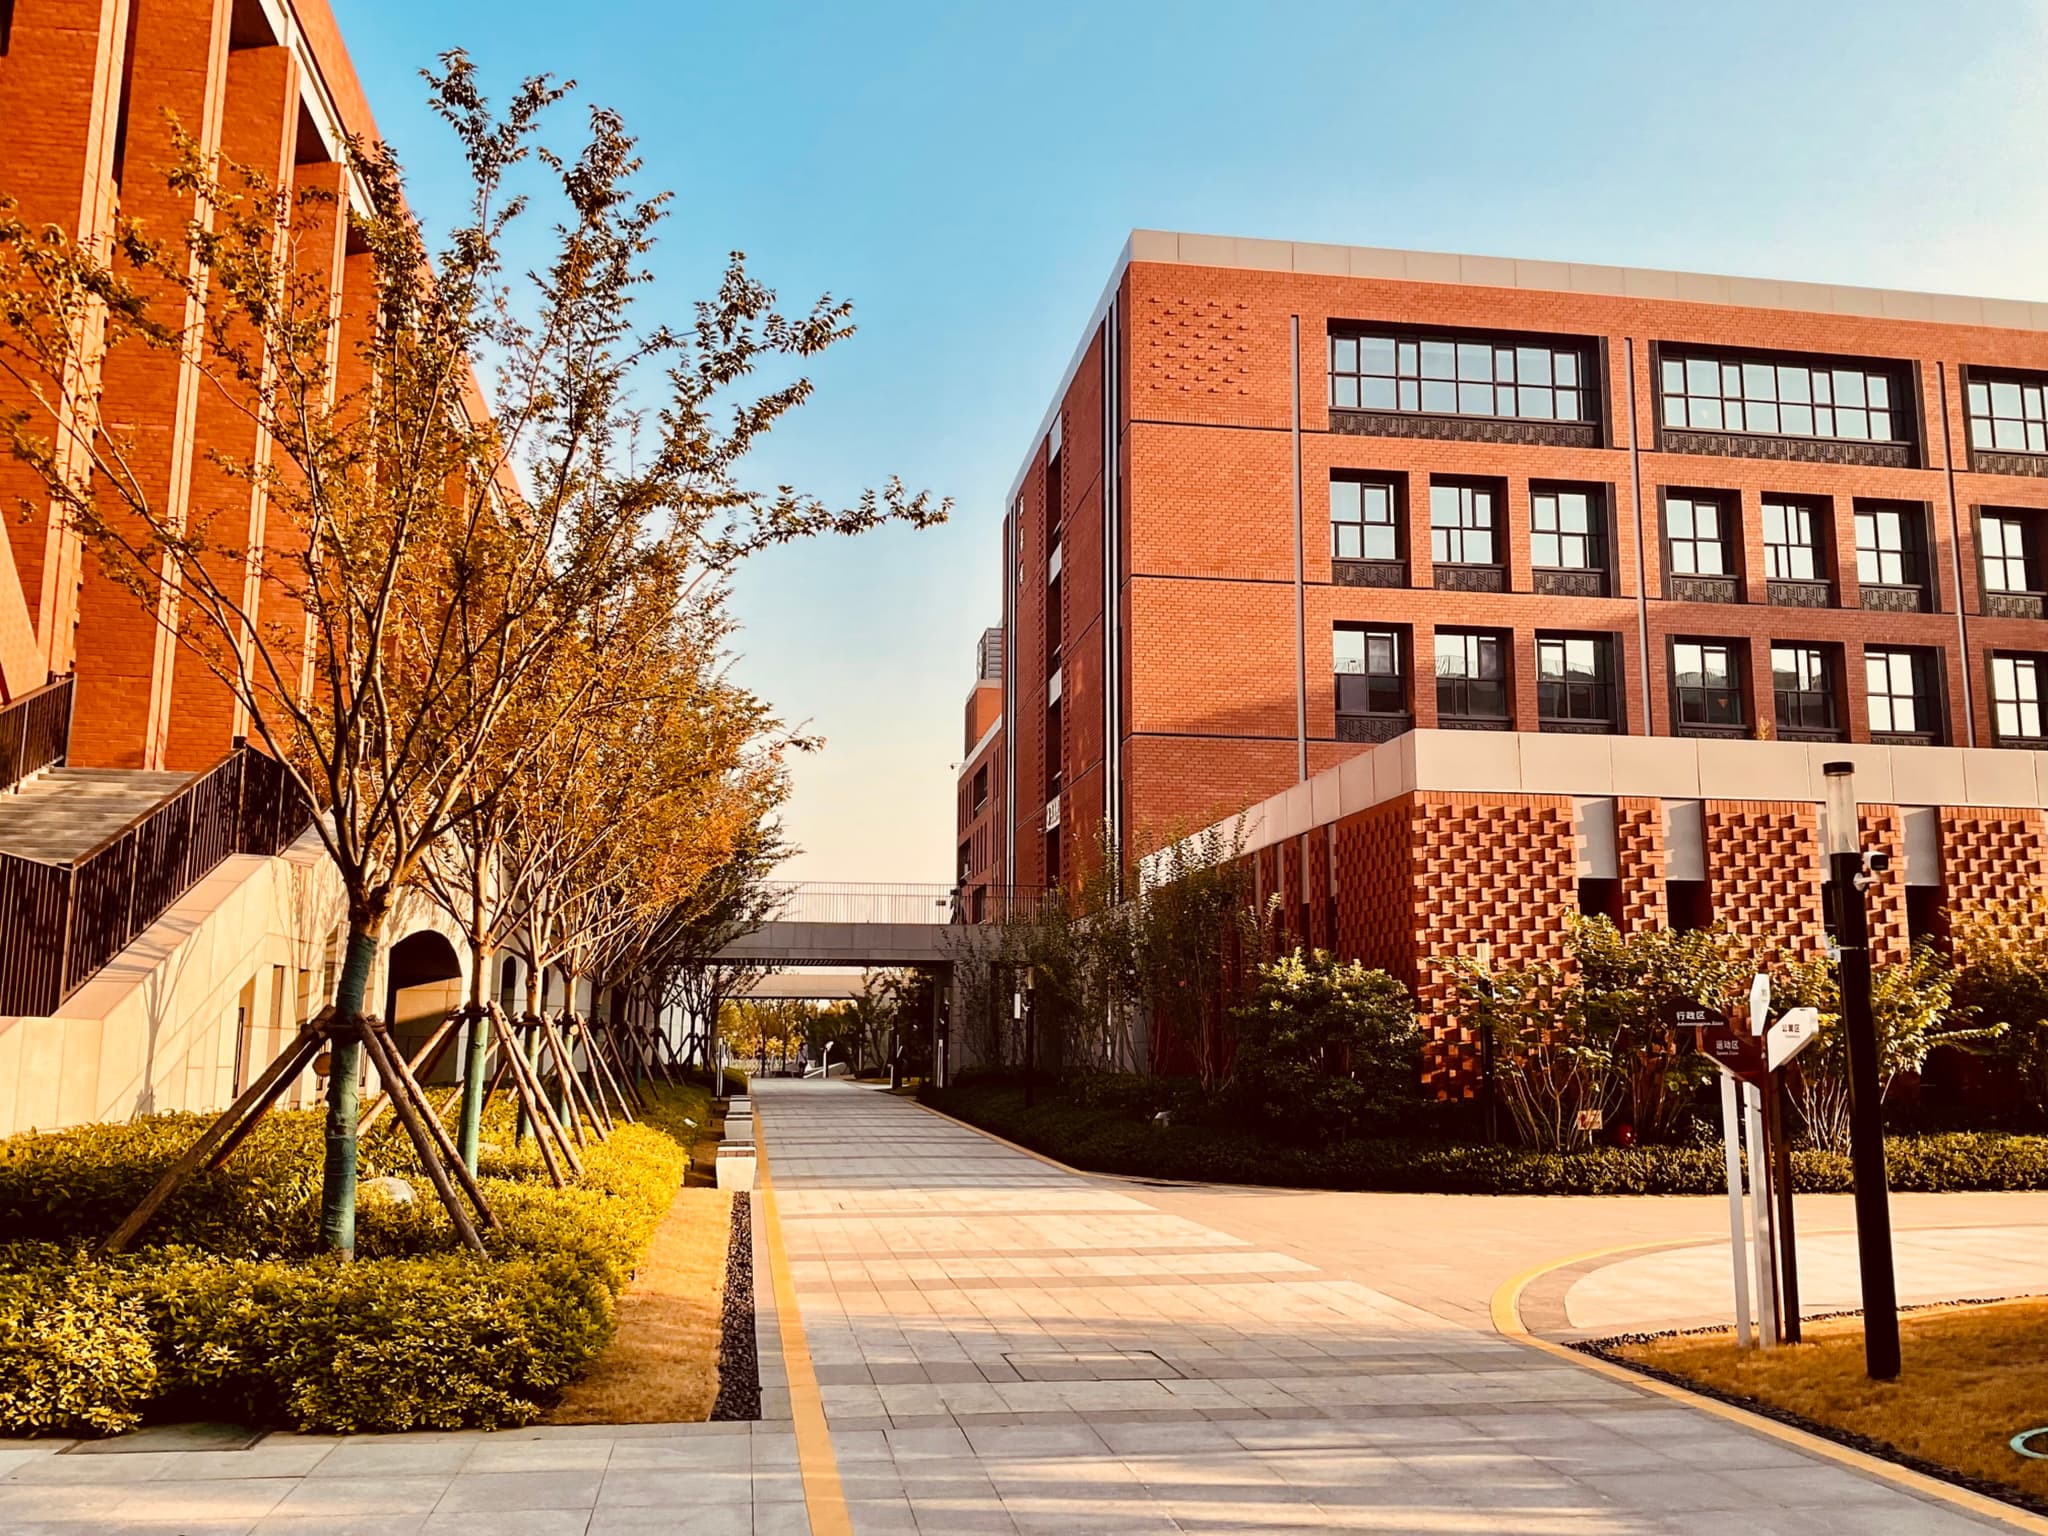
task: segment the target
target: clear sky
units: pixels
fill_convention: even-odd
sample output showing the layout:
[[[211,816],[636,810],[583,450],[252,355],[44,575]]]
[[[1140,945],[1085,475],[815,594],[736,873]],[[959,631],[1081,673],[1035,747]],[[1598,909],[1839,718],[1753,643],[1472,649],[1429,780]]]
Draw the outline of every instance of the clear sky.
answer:
[[[516,76],[543,70],[576,79],[583,98],[618,108],[642,139],[650,181],[678,193],[658,268],[679,319],[734,248],[792,304],[828,290],[854,300],[860,333],[816,369],[820,391],[759,470],[842,498],[892,472],[957,498],[950,527],[777,551],[742,578],[742,679],[827,738],[824,753],[800,763],[790,826],[803,847],[796,878],[948,881],[953,868],[954,786],[975,637],[999,616],[998,531],[1003,497],[1125,236],[1132,226],[1574,260],[2048,299],[2048,108],[2043,104],[2043,7],[2014,0],[1457,4],[988,3],[975,5],[671,0],[332,0],[383,131],[411,167],[414,203],[428,213],[460,184],[447,137],[425,112],[417,69],[444,47],[467,47],[501,99]]]

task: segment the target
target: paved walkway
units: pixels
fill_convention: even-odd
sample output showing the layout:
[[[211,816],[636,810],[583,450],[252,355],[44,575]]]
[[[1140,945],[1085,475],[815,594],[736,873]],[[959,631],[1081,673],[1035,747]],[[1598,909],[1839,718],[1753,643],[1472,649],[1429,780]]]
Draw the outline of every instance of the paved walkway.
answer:
[[[1570,1264],[1531,1286],[1525,1316],[1553,1306],[1560,1332],[1577,1318],[1622,1316],[1644,1296],[1661,1305],[1716,1306],[1707,1242],[1726,1230],[1716,1200],[1529,1200],[1327,1194],[1164,1185],[1073,1175],[875,1090],[835,1083],[762,1081],[755,1098],[801,1330],[790,1380],[774,1300],[763,1200],[756,1200],[757,1301],[769,1420],[755,1425],[681,1425],[341,1438],[270,1435],[250,1450],[161,1453],[0,1441],[0,1536],[355,1536],[458,1531],[486,1536],[585,1536],[658,1531],[684,1536],[832,1536],[901,1533],[1375,1532],[1715,1535],[1936,1536],[2009,1529],[1495,1334],[1486,1308],[1508,1276],[1594,1249],[1653,1242],[1659,1249]],[[2015,1279],[2048,1250],[2048,1195],[1901,1197],[1898,1225],[1947,1228],[1955,1280],[1981,1281],[1994,1261]],[[1846,1203],[1819,1201],[1801,1213],[1808,1232],[1847,1224]]]
[[[1060,1533],[1353,1531],[1463,1533],[1943,1533],[2001,1529],[1873,1477],[1496,1336],[1480,1318],[1475,1272],[1506,1278],[1508,1253],[1471,1243],[1456,1217],[1512,1218],[1499,1202],[1435,1202],[1437,1261],[1398,1266],[1401,1295],[1317,1263],[1312,1233],[1269,1244],[1190,1215],[1189,1207],[1220,1203],[1271,1223],[1271,1193],[1165,1189],[1072,1175],[887,1096],[850,1086],[773,1083],[756,1090],[796,1292],[855,1532]],[[1624,1218],[1685,1228],[1712,1203],[1660,1218],[1653,1203],[1593,1202]],[[1550,1257],[1580,1241],[1566,1203],[1547,1202]],[[1359,1252],[1327,1227],[1322,1238],[1349,1268]],[[1355,1212],[1371,1197],[1329,1197]]]

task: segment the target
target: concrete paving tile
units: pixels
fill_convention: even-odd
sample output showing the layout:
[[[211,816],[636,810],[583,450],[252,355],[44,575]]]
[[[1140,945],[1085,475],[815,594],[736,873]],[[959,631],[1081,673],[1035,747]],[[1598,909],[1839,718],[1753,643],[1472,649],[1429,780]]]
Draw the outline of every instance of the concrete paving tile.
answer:
[[[753,1536],[811,1536],[811,1526],[806,1508],[801,1504],[756,1505],[753,1514]]]
[[[604,1474],[594,1471],[570,1471],[463,1473],[451,1481],[435,1509],[435,1513],[522,1510],[571,1509],[589,1510],[595,1505]]]
[[[0,1530],[5,1530],[11,1521],[46,1520],[78,1520],[109,1515],[135,1491],[136,1484],[98,1483],[25,1484],[19,1483],[0,1484]]]
[[[587,1536],[754,1536],[754,1511],[749,1504],[694,1503],[683,1508],[624,1507],[600,1508],[590,1515]]]
[[[539,1510],[492,1510],[488,1517],[489,1536],[584,1536],[590,1521],[590,1513],[582,1509],[543,1509]],[[422,1536],[477,1536],[478,1522],[476,1511],[441,1511],[430,1516],[420,1530]]]
[[[293,1515],[273,1514],[255,1522],[250,1536],[416,1536],[429,1516],[425,1510],[408,1514],[391,1512],[355,1515]]]
[[[112,1512],[114,1518],[199,1523],[241,1520],[252,1522],[276,1508],[294,1485],[285,1479],[217,1479],[153,1480],[134,1487]]]
[[[463,1473],[571,1471],[603,1471],[614,1453],[615,1442],[608,1437],[600,1439],[553,1439],[545,1440],[489,1439],[474,1446],[462,1466]]]
[[[466,1439],[441,1443],[386,1444],[373,1440],[356,1439],[331,1447],[307,1475],[316,1478],[345,1477],[378,1478],[397,1475],[452,1475],[464,1465],[477,1444]]]
[[[415,1514],[423,1516],[432,1512],[452,1482],[452,1474],[443,1473],[430,1475],[410,1474],[381,1475],[362,1478],[308,1478],[300,1481],[285,1494],[272,1513],[277,1516],[318,1516],[331,1518]]]

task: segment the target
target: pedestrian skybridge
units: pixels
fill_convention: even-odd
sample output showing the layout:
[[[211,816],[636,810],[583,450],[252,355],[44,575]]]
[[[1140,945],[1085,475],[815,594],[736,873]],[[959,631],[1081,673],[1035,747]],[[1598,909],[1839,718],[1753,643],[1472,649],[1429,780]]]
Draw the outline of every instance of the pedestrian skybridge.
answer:
[[[721,950],[719,960],[762,966],[772,972],[803,967],[878,969],[947,964],[958,955],[962,916],[955,888],[943,885],[803,882],[780,886],[770,919]]]

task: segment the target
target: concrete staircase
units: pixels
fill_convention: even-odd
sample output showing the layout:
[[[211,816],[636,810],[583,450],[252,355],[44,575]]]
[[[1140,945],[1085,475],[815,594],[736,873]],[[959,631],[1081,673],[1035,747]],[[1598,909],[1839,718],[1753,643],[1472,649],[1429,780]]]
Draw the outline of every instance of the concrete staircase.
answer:
[[[69,863],[190,782],[192,775],[184,773],[57,767],[31,777],[14,792],[0,792],[0,852],[45,862]]]

